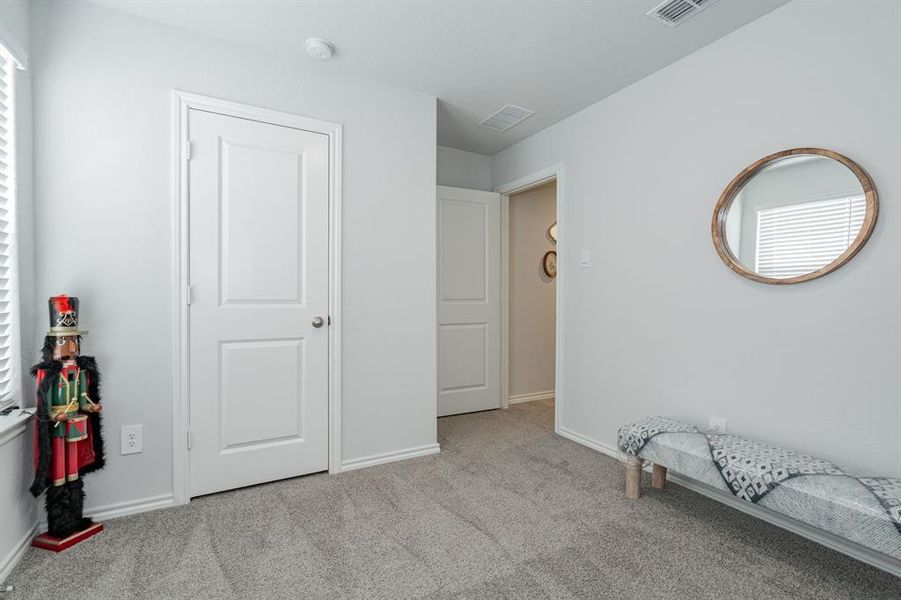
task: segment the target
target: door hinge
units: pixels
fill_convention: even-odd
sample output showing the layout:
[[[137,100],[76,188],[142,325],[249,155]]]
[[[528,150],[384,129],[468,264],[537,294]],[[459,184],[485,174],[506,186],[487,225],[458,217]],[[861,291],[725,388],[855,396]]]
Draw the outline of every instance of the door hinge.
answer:
[[[187,447],[189,450],[192,448],[193,442],[193,431],[189,429],[187,432]]]
[[[185,300],[187,305],[191,305],[191,304],[193,300],[193,286],[191,285],[187,285],[185,291]]]
[[[183,153],[186,160],[191,160],[192,156],[192,140],[183,140]]]

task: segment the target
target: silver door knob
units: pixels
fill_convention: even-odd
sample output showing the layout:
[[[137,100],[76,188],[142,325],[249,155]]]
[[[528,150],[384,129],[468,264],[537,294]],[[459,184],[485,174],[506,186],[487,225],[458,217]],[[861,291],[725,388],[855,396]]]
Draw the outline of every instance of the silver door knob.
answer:
[[[317,317],[313,318],[312,323],[313,327],[317,328],[321,328],[324,324],[325,323],[324,319],[320,316],[315,316]]]

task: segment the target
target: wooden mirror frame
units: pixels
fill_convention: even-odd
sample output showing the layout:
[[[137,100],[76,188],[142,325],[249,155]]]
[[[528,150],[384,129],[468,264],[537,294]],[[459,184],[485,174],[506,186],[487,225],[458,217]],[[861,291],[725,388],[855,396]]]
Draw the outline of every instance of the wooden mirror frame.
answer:
[[[851,159],[834,151],[817,148],[795,148],[771,154],[753,163],[738,174],[729,184],[720,196],[714,211],[711,227],[712,237],[717,253],[726,265],[735,272],[749,279],[763,283],[779,285],[793,284],[813,280],[833,272],[851,260],[860,250],[870,237],[878,217],[878,199],[874,184],[864,169]],[[849,168],[859,181],[864,192],[866,203],[866,213],[859,232],[853,243],[839,256],[830,263],[811,273],[783,279],[762,276],[748,269],[733,255],[726,240],[725,227],[728,211],[735,197],[745,184],[764,168],[777,160],[792,156],[812,154],[827,157],[837,161]]]

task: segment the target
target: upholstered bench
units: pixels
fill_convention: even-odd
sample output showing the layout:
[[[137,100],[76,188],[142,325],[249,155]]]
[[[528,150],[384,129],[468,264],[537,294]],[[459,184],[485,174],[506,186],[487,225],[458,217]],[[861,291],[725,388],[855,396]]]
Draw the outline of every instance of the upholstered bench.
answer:
[[[668,469],[717,489],[727,491],[740,499],[766,508],[901,561],[901,479],[886,477],[861,477],[847,474],[831,462],[754,441],[735,435],[704,432],[690,424],[663,417],[651,417],[623,426],[618,433],[619,449],[627,455],[626,496],[635,499],[640,497],[641,470],[646,461],[653,464],[652,486],[664,489]]]

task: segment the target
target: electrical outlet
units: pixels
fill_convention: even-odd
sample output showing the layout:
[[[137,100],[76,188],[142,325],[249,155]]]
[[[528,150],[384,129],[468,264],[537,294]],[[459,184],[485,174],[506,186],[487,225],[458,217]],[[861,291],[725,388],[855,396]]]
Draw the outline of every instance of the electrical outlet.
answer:
[[[727,420],[723,418],[719,417],[710,416],[708,422],[708,431],[712,433],[717,433],[722,434],[727,433]]]
[[[130,425],[121,427],[121,454],[124,455],[139,453],[143,452],[143,425]]]

